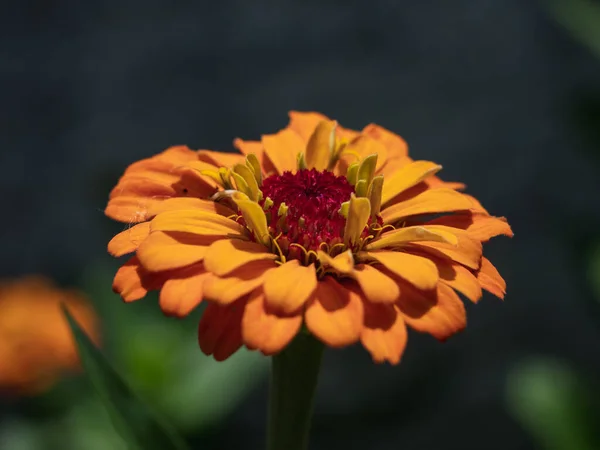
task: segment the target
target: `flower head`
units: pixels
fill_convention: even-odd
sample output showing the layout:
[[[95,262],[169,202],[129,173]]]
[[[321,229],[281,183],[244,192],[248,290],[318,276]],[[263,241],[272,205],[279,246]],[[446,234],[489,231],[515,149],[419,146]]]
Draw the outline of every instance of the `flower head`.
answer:
[[[499,234],[513,236],[505,219],[492,216],[472,197],[457,191],[465,185],[445,182],[435,176],[442,167],[429,161],[414,161],[408,156],[406,142],[381,126],[369,125],[361,131],[347,130],[320,114],[292,112],[289,126],[276,134],[263,136],[261,141],[233,141],[241,155],[173,147],[150,159],[135,163],[127,170],[112,193],[105,213],[118,220],[137,224],[113,238],[108,249],[115,257],[136,252],[116,274],[113,286],[126,302],[141,298],[150,290],[160,290],[160,305],[167,315],[185,316],[203,300],[208,302],[199,326],[200,349],[222,361],[243,345],[270,355],[280,352],[303,327],[330,347],[342,347],[360,341],[376,361],[398,363],[407,342],[406,326],[443,340],[466,327],[466,314],[458,292],[476,303],[485,289],[502,298],[506,285],[494,267],[482,255],[482,243]]]
[[[0,389],[15,393],[30,394],[37,393],[50,387],[63,371],[78,369],[79,361],[70,330],[59,305],[63,303],[92,338],[98,337],[95,314],[82,295],[76,292],[58,289],[48,279],[30,276],[17,280],[5,282],[0,285]]]

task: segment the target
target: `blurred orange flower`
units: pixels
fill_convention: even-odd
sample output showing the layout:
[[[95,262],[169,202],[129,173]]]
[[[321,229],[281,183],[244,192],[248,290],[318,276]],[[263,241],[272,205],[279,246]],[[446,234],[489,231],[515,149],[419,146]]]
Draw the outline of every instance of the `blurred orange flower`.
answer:
[[[52,386],[63,371],[77,369],[79,365],[79,360],[71,333],[60,307],[63,302],[74,317],[94,340],[99,340],[95,314],[85,299],[80,293],[70,290],[62,290],[53,285],[51,281],[43,277],[29,276],[18,280],[0,282],[0,389],[11,393],[24,394],[36,394]]]
[[[166,315],[185,316],[204,299],[209,302],[199,325],[200,349],[222,361],[243,345],[270,355],[281,351],[303,327],[330,347],[342,347],[360,341],[376,362],[399,363],[407,341],[406,325],[443,340],[466,327],[466,313],[457,291],[475,303],[481,298],[483,288],[503,298],[506,284],[491,263],[482,256],[482,244],[498,234],[513,235],[505,219],[491,216],[473,197],[459,192],[465,185],[443,181],[435,175],[442,167],[432,162],[411,160],[404,139],[373,123],[360,131],[346,129],[321,114],[292,112],[288,127],[273,135],[264,135],[260,141],[233,141],[241,154],[220,153],[206,150],[193,151],[184,146],[172,147],[157,156],[131,164],[111,193],[105,214],[117,220],[136,225],[112,238],[107,250],[116,257],[136,252],[115,275],[113,287],[126,302],[141,298],[150,290],[160,290],[160,305]]]

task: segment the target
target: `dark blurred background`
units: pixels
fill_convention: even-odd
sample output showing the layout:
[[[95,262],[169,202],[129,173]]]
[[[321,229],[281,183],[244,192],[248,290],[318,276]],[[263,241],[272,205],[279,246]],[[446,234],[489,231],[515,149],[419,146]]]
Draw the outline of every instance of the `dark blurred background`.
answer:
[[[162,318],[154,297],[126,306],[110,291],[111,277],[120,264],[105,254],[107,241],[124,228],[102,214],[109,191],[128,164],[177,144],[232,152],[234,137],[253,139],[286,126],[288,109],[320,111],[353,129],[375,121],[407,139],[412,157],[443,163],[445,181],[462,181],[492,214],[508,217],[516,237],[495,239],[486,252],[508,282],[508,294],[504,303],[487,294],[477,306],[469,306],[469,327],[443,345],[428,336],[412,334],[402,363],[396,367],[373,365],[361,346],[326,353],[317,400],[311,449],[589,449],[599,448],[600,409],[593,407],[600,391],[600,43],[600,4],[597,0],[499,1],[258,1],[186,2],[150,1],[91,2],[46,0],[13,2],[0,15],[0,189],[2,201],[0,277],[40,272],[89,293],[103,322],[105,351],[125,378],[180,429],[197,449],[264,448],[268,360],[246,351],[222,365],[211,362],[196,347],[195,329],[199,313],[183,321]],[[1,407],[0,448],[12,450],[80,449],[101,450],[123,448],[86,383],[77,378],[68,380],[43,397],[4,400]]]

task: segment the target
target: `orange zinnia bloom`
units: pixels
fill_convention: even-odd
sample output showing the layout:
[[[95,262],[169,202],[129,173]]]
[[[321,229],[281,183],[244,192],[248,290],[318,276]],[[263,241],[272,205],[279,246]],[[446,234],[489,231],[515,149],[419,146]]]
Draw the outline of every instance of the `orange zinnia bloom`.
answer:
[[[63,371],[77,369],[80,364],[70,330],[59,305],[63,302],[71,313],[91,337],[97,340],[97,331],[95,314],[83,296],[75,291],[59,289],[45,278],[31,276],[17,280],[0,283],[0,389],[14,393],[33,394],[43,391],[51,386]]]
[[[185,316],[204,299],[209,302],[199,325],[200,349],[222,361],[243,345],[269,355],[280,352],[304,326],[329,347],[342,347],[360,341],[376,362],[399,362],[407,341],[406,325],[444,340],[466,326],[465,308],[456,290],[475,303],[481,298],[483,288],[503,298],[506,283],[482,253],[482,243],[499,234],[513,236],[505,219],[490,216],[474,198],[456,191],[464,185],[444,182],[434,175],[442,167],[429,161],[414,161],[408,157],[406,143],[396,134],[372,123],[360,131],[345,129],[320,114],[291,112],[289,126],[275,134],[262,136],[261,141],[233,141],[241,155],[173,147],[154,157],[130,165],[112,192],[105,214],[115,219],[136,225],[114,237],[107,248],[115,256],[136,252],[116,274],[113,287],[126,302],[141,298],[150,290],[160,290],[160,306],[167,315]]]

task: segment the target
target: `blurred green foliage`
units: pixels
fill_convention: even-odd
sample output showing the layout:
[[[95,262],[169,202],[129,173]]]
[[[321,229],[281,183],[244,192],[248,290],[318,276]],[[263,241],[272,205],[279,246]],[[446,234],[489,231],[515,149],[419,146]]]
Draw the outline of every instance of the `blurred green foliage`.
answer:
[[[115,427],[131,449],[148,450],[154,449],[161,450],[177,449],[182,450],[187,448],[185,442],[170,425],[168,425],[146,406],[131,390],[98,349],[69,312],[67,308],[63,308],[76,343],[82,364],[100,399],[109,413]]]
[[[125,305],[111,289],[113,275],[119,262],[107,259],[87,269],[79,286],[92,300],[102,325],[102,353],[150,408],[160,413],[184,436],[196,442],[231,413],[268,373],[268,359],[257,353],[242,349],[227,361],[219,363],[201,353],[197,343],[196,330],[201,311],[197,311],[188,318],[181,320],[164,317],[160,311],[156,295],[150,295],[145,299]],[[115,429],[105,406],[84,377],[77,376],[64,379],[49,392],[34,398],[16,401],[22,413],[14,416],[0,426],[0,448],[19,450],[124,450],[129,448]]]
[[[525,361],[509,375],[507,394],[508,406],[513,415],[537,442],[546,450],[594,450],[600,448],[600,440],[598,434],[596,418],[600,416],[600,411],[591,394],[597,386],[593,386],[565,364],[547,359]]]
[[[577,39],[600,57],[600,3],[593,0],[546,0],[545,3],[557,22],[566,28],[572,36]]]

